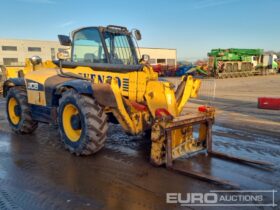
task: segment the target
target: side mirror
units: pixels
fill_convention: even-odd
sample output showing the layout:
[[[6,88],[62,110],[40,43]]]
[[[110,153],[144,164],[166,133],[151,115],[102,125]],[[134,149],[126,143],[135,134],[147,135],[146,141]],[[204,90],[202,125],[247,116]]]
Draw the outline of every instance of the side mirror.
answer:
[[[141,60],[142,61],[140,62],[149,63],[150,60],[150,56],[146,54],[143,54]]]
[[[42,59],[38,56],[33,56],[30,58],[29,59],[33,66],[35,66],[41,63],[42,63]]]
[[[135,35],[136,40],[138,40],[138,41],[142,39],[142,36],[140,30],[136,29],[134,32],[134,37]]]
[[[62,46],[71,46],[71,40],[69,36],[65,35],[58,35],[58,37],[59,41]]]
[[[66,60],[70,58],[69,52],[65,50],[63,50],[57,53],[57,58],[60,60]]]

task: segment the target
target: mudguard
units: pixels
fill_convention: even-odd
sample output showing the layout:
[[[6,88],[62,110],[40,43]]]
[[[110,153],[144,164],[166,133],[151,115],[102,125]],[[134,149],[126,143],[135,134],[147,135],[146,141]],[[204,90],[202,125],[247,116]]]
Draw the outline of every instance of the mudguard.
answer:
[[[6,96],[8,92],[9,88],[17,86],[24,86],[25,88],[25,82],[24,78],[11,78],[7,80],[6,80],[3,85],[3,97],[7,97]]]
[[[56,91],[57,89],[56,93],[60,94],[59,93],[64,87],[68,88],[72,88],[76,90],[79,93],[83,94],[87,94],[91,95],[93,94],[92,83],[89,81],[80,79],[77,79],[73,80],[67,81],[57,86]]]

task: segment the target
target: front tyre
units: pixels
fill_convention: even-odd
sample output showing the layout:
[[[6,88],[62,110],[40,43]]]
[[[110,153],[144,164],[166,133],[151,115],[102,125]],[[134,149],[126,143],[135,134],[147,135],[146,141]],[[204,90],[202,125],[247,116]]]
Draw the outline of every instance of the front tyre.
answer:
[[[30,106],[29,106],[27,98],[27,94],[25,90],[15,87],[9,89],[6,99],[6,104],[7,102],[6,109],[7,116],[9,123],[9,124],[13,131],[20,134],[29,134],[33,132],[38,126],[38,122],[33,120],[31,114]]]
[[[58,116],[58,122],[61,138],[65,146],[71,153],[75,153],[77,155],[89,155],[95,153],[101,149],[104,145],[107,137],[107,132],[108,128],[107,117],[103,110],[93,98],[88,96],[82,95],[73,90],[65,91],[59,101]]]

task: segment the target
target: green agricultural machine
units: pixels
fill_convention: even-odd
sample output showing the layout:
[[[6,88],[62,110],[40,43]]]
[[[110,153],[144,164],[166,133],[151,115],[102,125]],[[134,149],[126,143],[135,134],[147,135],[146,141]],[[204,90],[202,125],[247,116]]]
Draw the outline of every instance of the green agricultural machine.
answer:
[[[208,54],[209,59],[208,62],[208,67],[213,77],[220,78],[243,77],[257,75],[266,75],[272,73],[277,73],[278,66],[276,62],[277,58],[276,54],[268,54],[264,53],[263,49],[243,49],[231,48],[229,49],[212,49]]]

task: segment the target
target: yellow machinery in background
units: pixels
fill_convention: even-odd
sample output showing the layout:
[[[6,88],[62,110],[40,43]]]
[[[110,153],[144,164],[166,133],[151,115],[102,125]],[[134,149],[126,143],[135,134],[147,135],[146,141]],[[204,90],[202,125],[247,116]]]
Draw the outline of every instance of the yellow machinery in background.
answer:
[[[24,66],[10,66],[0,65],[0,96],[2,95],[3,91],[3,83],[9,78],[14,78],[21,77],[21,76],[23,72]],[[27,63],[29,62],[29,59],[26,59]],[[24,70],[27,71],[27,70],[28,69]]]
[[[135,135],[151,131],[151,151],[150,158],[152,163],[156,165],[166,164],[170,169],[174,160],[185,155],[191,156],[199,152],[206,152],[217,155],[212,149],[212,125],[214,121],[215,111],[213,107],[202,106],[198,108],[197,112],[181,116],[183,108],[189,99],[197,97],[201,81],[186,75],[181,78],[181,82],[177,88],[171,83],[159,80],[157,75],[148,63],[148,56],[142,56],[141,61],[138,60],[133,38],[141,39],[140,31],[135,30],[134,35],[124,27],[110,25],[106,27],[87,27],[76,30],[72,34],[72,38],[63,35],[59,35],[60,44],[72,47],[70,61],[66,61],[69,57],[65,51],[58,54],[59,61],[50,61],[42,62],[39,57],[32,57],[24,69],[24,77],[16,78],[10,78],[5,82],[3,94],[7,101],[7,116],[11,127],[16,133],[23,134],[31,133],[37,128],[38,122],[58,124],[62,141],[70,152],[79,155],[89,155],[98,151],[104,146],[107,136],[108,122],[119,123],[126,132]],[[201,175],[191,171],[177,168],[177,170],[213,181],[221,181],[211,176]]]
[[[3,83],[10,78],[17,78],[24,77],[25,74],[32,71],[43,67],[44,63],[40,63],[42,64],[39,66],[33,66],[30,59],[28,58],[26,59],[25,60],[25,64],[23,65],[17,64],[19,65],[9,65],[11,66],[0,65],[0,97],[3,93]]]

